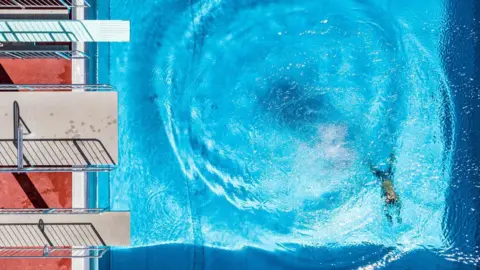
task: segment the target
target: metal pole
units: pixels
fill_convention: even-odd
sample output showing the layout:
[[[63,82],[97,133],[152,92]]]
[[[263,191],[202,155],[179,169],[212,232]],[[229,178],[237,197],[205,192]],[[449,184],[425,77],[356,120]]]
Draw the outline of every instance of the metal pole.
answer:
[[[20,110],[19,105],[17,101],[14,101],[13,104],[13,134],[15,143],[17,143],[18,127],[20,124]]]
[[[50,252],[50,251],[49,247],[45,245],[43,249],[43,255],[44,257],[48,257],[48,256]]]
[[[14,129],[13,133],[14,137],[14,144],[16,145],[17,149],[17,168],[22,170],[23,166],[23,128],[21,124],[20,110],[19,105],[17,101],[14,101],[13,106],[13,113]]]
[[[17,165],[18,169],[22,169],[23,167],[23,128],[20,124],[18,127],[17,136]]]

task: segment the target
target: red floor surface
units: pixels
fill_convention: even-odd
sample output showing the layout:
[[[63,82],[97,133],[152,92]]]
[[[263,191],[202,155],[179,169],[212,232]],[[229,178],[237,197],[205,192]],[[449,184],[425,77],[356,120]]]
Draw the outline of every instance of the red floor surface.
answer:
[[[34,270],[32,269],[39,270],[67,270],[71,269],[71,259],[4,259],[0,261],[0,269],[3,270],[12,270],[10,269],[17,270],[23,269]]]
[[[49,207],[52,208],[72,208],[72,173],[29,173],[28,175],[31,181]],[[33,206],[29,198],[12,174],[8,173],[0,173],[0,207],[9,208],[32,208]],[[71,270],[71,259],[0,259],[0,269],[17,270],[48,270],[56,269],[65,270]]]
[[[0,63],[14,84],[71,84],[71,62],[68,60],[58,60],[41,59],[37,60],[0,60]],[[41,196],[44,202],[51,208],[72,208],[72,173],[29,173],[28,175],[36,190]],[[4,173],[0,173],[0,207],[9,208],[32,208],[33,204],[25,192],[12,174]],[[71,270],[71,259],[0,259],[0,270],[6,269],[11,270],[44,270],[54,270],[52,269]]]
[[[71,62],[70,60],[44,59],[34,59],[30,60],[0,60],[0,63],[11,78],[14,84],[71,84],[72,71]]]
[[[35,187],[41,195],[43,199],[47,204],[49,208],[72,208],[72,173],[29,173],[28,175]],[[33,208],[33,205],[25,192],[18,183],[12,173],[0,173],[0,207],[9,208]]]

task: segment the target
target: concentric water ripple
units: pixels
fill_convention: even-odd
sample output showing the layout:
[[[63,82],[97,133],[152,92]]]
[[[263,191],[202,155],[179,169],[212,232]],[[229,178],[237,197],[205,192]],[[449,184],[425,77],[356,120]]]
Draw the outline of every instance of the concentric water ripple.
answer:
[[[448,186],[451,154],[444,141],[444,109],[451,106],[440,62],[405,26],[381,6],[355,1],[272,1],[259,3],[251,1],[198,1],[181,17],[188,16],[192,20],[179,20],[170,26],[164,36],[162,49],[158,53],[158,64],[167,67],[157,87],[168,137],[185,175],[192,180],[201,179],[219,198],[223,198],[240,211],[253,211],[260,223],[250,220],[249,225],[277,243],[289,242],[315,245],[372,243],[393,246],[402,243],[407,250],[418,245],[441,246],[443,241],[441,222],[445,205],[445,192]],[[393,228],[385,223],[378,184],[368,169],[368,163],[381,164],[392,151],[397,155],[396,182],[404,207],[402,214],[404,223]],[[265,226],[259,216],[269,214],[279,223],[273,227]],[[285,233],[278,234],[279,224],[286,224]],[[245,242],[259,242],[246,236]]]
[[[172,16],[159,36],[151,35],[147,39],[158,46],[153,70],[156,102],[170,143],[186,180],[188,199],[182,203],[191,207],[193,234],[203,245],[229,249],[251,246],[267,250],[280,250],[313,260],[311,253],[302,251],[309,248],[327,248],[331,251],[339,247],[372,247],[342,260],[337,258],[338,265],[361,264],[376,268],[396,260],[411,250],[427,249],[469,264],[478,263],[477,248],[466,255],[452,249],[448,237],[450,228],[444,227],[445,203],[451,176],[454,124],[452,118],[452,101],[438,51],[441,18],[435,16],[420,27],[395,14],[384,1],[323,1],[313,0],[291,1],[244,1],[199,0]],[[395,184],[402,201],[402,223],[391,225],[385,220],[378,182],[368,169],[369,164],[383,164],[392,151],[396,155]],[[185,218],[185,213],[176,213],[176,198],[159,189],[151,192],[148,198],[149,211],[164,218],[169,225],[159,225],[162,229],[172,226],[168,236],[174,238],[182,228],[179,217]],[[208,187],[198,191],[200,183]]]
[[[397,131],[395,124],[402,120],[405,103],[403,96],[407,84],[398,80],[405,66],[401,40],[395,39],[396,26],[386,19],[377,22],[365,9],[345,10],[342,4],[330,2],[326,4],[316,1],[265,3],[261,4],[244,1],[240,3],[214,1],[196,3],[192,20],[172,31],[172,43],[160,56],[165,59],[168,70],[165,79],[167,86],[167,125],[186,174],[203,178],[216,193],[222,194],[239,208],[266,208],[265,199],[286,199],[303,183],[309,186],[316,179],[297,179],[297,183],[290,180],[294,174],[301,178],[303,167],[296,159],[315,164],[318,178],[350,179],[357,171],[348,169],[369,155],[379,160],[386,157],[389,153],[379,153],[385,148],[392,149]],[[377,136],[382,136],[379,143],[371,144]],[[268,184],[272,185],[282,190],[272,190]],[[289,202],[284,208],[296,207]]]

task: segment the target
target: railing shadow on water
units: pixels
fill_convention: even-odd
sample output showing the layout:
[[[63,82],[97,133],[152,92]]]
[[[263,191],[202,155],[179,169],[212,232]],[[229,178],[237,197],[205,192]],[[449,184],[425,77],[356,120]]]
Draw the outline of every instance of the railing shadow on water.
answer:
[[[186,244],[164,244],[166,245],[149,246],[124,249],[112,249],[99,261],[100,267],[110,267],[100,269],[114,269],[118,270],[135,269],[155,270],[153,269],[198,270],[207,269],[212,270],[219,270],[223,269],[238,270],[293,269],[299,270],[336,269],[357,269],[361,267],[368,267],[365,269],[431,269],[431,265],[440,265],[457,269],[459,263],[446,260],[438,254],[427,250],[413,251],[401,256],[393,258],[388,255],[395,252],[393,248],[376,245],[364,245],[330,248],[298,246],[292,251],[269,251],[248,247],[237,250],[232,250],[207,247],[197,247]],[[199,248],[203,248],[203,259],[195,258],[195,253]]]

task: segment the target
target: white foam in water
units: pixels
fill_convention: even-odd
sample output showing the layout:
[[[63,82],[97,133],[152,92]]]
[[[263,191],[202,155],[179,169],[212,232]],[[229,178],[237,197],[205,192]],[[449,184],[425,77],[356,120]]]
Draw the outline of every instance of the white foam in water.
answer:
[[[178,242],[233,249],[249,246],[268,250],[283,249],[290,244],[315,247],[372,244],[408,249],[424,247],[441,247],[444,240],[442,221],[445,208],[445,195],[449,183],[450,155],[443,140],[443,97],[440,90],[445,86],[435,44],[420,45],[435,39],[423,21],[415,27],[397,23],[396,14],[382,5],[366,4],[385,1],[331,1],[325,6],[322,1],[277,1],[242,6],[243,2],[208,1],[198,1],[187,14],[177,14],[161,33],[162,38],[156,64],[166,70],[154,82],[158,96],[158,105],[170,144],[165,143],[143,155],[139,173],[122,189],[131,190],[131,205],[140,208],[141,221],[134,221],[137,245]],[[369,170],[369,158],[374,165],[384,160],[393,149],[396,156],[394,182],[402,203],[402,224],[386,222],[379,181]],[[271,84],[278,83],[279,78],[287,82],[277,88],[285,92],[270,99],[266,110],[261,100]],[[319,108],[319,118],[299,117],[294,109],[302,104],[311,110]],[[401,113],[391,134],[388,120],[392,111]],[[140,194],[151,189],[149,207]],[[161,160],[157,157],[168,151],[174,152],[179,164],[172,155]],[[146,131],[144,141],[156,141]],[[145,73],[142,65],[136,75]],[[427,40],[415,40],[417,34]],[[432,19],[434,28],[441,24]],[[429,1],[432,8],[440,5]],[[191,40],[201,35],[203,40]],[[426,28],[425,33],[414,32]],[[361,5],[358,9],[345,8]],[[167,165],[159,168],[160,161]],[[120,183],[126,178],[119,175]]]
[[[272,211],[272,219],[278,218],[274,212],[295,211],[291,232],[286,235],[279,235],[264,224],[248,223],[241,234],[244,241],[239,240],[239,232],[235,230],[215,232],[213,224],[203,223],[208,227],[213,227],[204,234],[205,240],[214,242],[214,246],[232,249],[251,246],[267,249],[282,249],[278,244],[296,244],[312,246],[346,246],[359,245],[367,243],[399,248],[404,251],[422,247],[440,248],[445,240],[441,224],[445,207],[445,194],[448,184],[448,178],[441,173],[443,149],[440,142],[436,145],[425,144],[425,140],[435,135],[440,136],[440,130],[429,124],[417,122],[423,128],[407,123],[398,142],[403,145],[397,149],[395,168],[395,185],[402,202],[401,218],[403,223],[389,224],[385,218],[384,203],[378,181],[354,150],[349,148],[346,139],[349,130],[344,126],[329,124],[319,126],[319,143],[312,146],[298,144],[298,150],[294,155],[296,165],[283,177],[272,178],[271,174],[261,179],[258,194],[262,194],[267,200],[263,207]],[[416,111],[410,116],[414,119],[425,113],[428,108],[422,109],[414,105]],[[313,208],[305,208],[306,202],[318,202]],[[439,158],[428,158],[422,153],[429,153],[430,156]],[[279,223],[292,222],[279,219]],[[411,164],[422,164],[417,167]]]
[[[353,150],[348,148],[346,140],[347,130],[346,126],[335,125],[331,124],[332,125],[321,125],[318,132],[319,144],[314,148],[317,148],[320,155],[326,160],[332,162],[334,169],[338,169],[345,168],[356,158]]]

